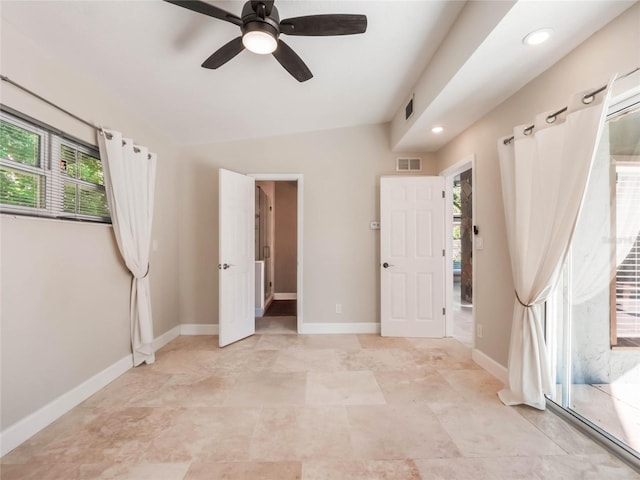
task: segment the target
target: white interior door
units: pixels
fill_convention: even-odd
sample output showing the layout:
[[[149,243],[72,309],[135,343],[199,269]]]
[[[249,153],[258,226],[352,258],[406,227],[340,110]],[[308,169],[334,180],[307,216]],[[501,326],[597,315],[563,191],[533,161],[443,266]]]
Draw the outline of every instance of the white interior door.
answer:
[[[439,338],[444,336],[445,330],[444,301],[444,181],[442,177],[395,177],[381,177],[381,335],[387,336],[426,337]]]
[[[254,334],[255,330],[254,304],[255,282],[255,272],[254,268],[255,254],[254,240],[255,236],[255,182],[253,178],[220,168],[219,173],[219,325],[219,345],[222,347]]]

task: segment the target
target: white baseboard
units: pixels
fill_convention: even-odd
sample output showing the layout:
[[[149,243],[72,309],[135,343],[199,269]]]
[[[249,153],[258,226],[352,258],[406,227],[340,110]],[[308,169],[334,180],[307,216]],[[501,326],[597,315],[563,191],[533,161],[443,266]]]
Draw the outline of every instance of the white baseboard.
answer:
[[[180,335],[218,335],[219,331],[219,328],[217,324],[180,324]]]
[[[273,298],[273,300],[296,300],[297,298],[297,293],[274,293]]]
[[[508,384],[508,369],[491,358],[484,353],[477,349],[472,349],[472,359],[479,365],[494,376],[505,384]]]
[[[0,457],[12,450],[98,391],[113,381],[133,367],[133,360],[132,355],[128,355],[60,396],[38,410],[12,425],[0,433]],[[180,325],[173,328],[156,338],[153,342],[154,351],[158,350],[180,335],[190,333],[182,333],[182,328],[186,325]],[[214,327],[217,334],[217,325],[194,325],[194,327]]]
[[[303,334],[376,334],[380,333],[380,323],[369,322],[367,323],[302,323],[299,333]]]
[[[0,433],[0,455],[4,455],[12,450],[47,426],[98,391],[133,367],[133,360],[132,355],[128,355],[57,398],[33,413],[24,418]]]
[[[255,317],[262,317],[264,314],[264,312],[266,309],[259,308],[255,308]]]
[[[154,352],[157,351],[179,336],[181,333],[179,324],[168,331],[156,338],[153,343]]]

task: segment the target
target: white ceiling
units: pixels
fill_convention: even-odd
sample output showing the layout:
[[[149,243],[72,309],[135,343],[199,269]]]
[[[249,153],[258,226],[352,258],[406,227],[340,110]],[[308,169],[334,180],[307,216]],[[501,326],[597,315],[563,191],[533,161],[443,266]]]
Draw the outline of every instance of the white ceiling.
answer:
[[[200,68],[200,64],[215,50],[240,34],[237,26],[157,0],[139,1],[1,1],[0,16],[46,50],[49,56],[69,66],[139,110],[149,125],[178,144],[200,144],[271,136],[390,121],[403,105],[440,44],[455,41],[447,33],[466,2],[458,1],[302,1],[276,0],[281,18],[326,13],[359,13],[368,16],[368,31],[362,35],[335,37],[283,37],[315,74],[308,82],[298,83],[270,55],[261,56],[245,51],[216,71]],[[505,16],[491,37],[475,47],[475,54],[444,87],[431,108],[419,113],[413,127],[397,146],[416,151],[433,150],[496,104],[560,58],[579,43],[634,2],[551,2],[521,2]],[[562,39],[544,53],[508,61],[501,52],[514,52],[512,44],[520,42],[520,32],[538,26],[552,26],[563,33]],[[449,132],[436,140],[422,132],[434,122],[445,122]],[[473,93],[478,108],[466,115],[459,115],[459,102]],[[239,16],[243,1],[213,2],[210,2]],[[498,88],[488,88],[499,73]]]

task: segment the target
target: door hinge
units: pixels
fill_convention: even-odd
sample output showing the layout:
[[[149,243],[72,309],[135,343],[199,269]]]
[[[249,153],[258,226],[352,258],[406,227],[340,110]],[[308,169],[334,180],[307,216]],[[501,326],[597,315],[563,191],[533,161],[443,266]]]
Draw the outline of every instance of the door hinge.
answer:
[[[442,251],[442,255],[444,258],[445,254],[445,249],[443,249]]]
[[[442,198],[445,198],[445,191],[442,191]]]
[[[442,314],[445,315],[446,315],[446,308],[443,307],[442,310]]]

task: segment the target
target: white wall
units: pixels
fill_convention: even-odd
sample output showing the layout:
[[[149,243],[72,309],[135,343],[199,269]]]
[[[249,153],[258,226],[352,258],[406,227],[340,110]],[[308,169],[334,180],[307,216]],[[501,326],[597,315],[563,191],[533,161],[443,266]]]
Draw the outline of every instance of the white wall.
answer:
[[[636,4],[581,45],[554,66],[535,79],[464,132],[437,153],[438,171],[443,170],[471,154],[476,153],[476,187],[473,192],[477,215],[476,222],[484,239],[484,250],[473,252],[476,256],[475,311],[477,323],[483,325],[483,338],[476,338],[476,348],[503,365],[507,365],[508,351],[514,295],[507,249],[496,142],[499,137],[510,134],[514,126],[531,122],[536,113],[563,107],[573,92],[606,84],[614,72],[625,73],[640,65],[640,4]]]
[[[394,174],[396,154],[389,150],[387,124],[340,129],[264,139],[199,146],[186,149],[181,161],[181,180],[180,229],[180,318],[183,323],[218,323],[218,168],[224,168],[243,173],[300,173],[304,175],[303,226],[304,302],[304,322],[379,322],[379,231],[369,230],[369,222],[379,218],[379,175]],[[423,154],[426,174],[435,172],[431,158]],[[335,314],[335,303],[343,304],[343,315]]]
[[[120,259],[110,226],[50,220],[18,218],[2,214],[0,218],[1,240],[0,251],[2,283],[0,287],[1,349],[1,427],[2,431],[129,354],[129,302],[130,278]],[[83,78],[78,65],[70,66],[52,62],[46,54],[3,20],[0,39],[3,74],[89,121],[119,130],[158,153],[156,209],[154,219],[153,238],[157,240],[159,250],[152,252],[150,272],[155,335],[160,335],[178,324],[177,212],[175,182],[177,152],[143,123],[144,112],[132,112],[114,98]],[[1,103],[89,143],[96,144],[95,131],[3,82],[1,88]]]

